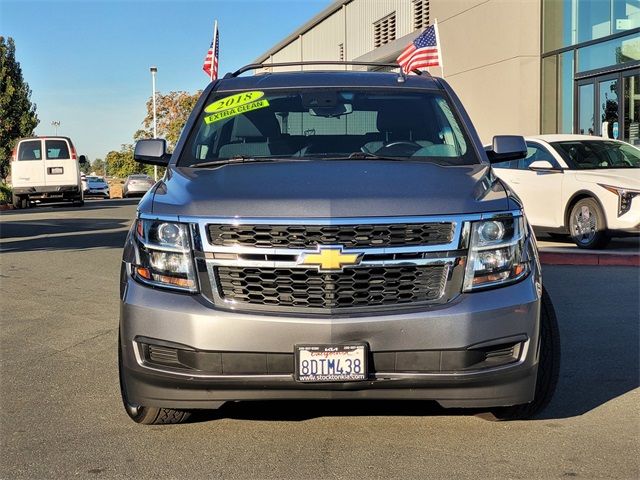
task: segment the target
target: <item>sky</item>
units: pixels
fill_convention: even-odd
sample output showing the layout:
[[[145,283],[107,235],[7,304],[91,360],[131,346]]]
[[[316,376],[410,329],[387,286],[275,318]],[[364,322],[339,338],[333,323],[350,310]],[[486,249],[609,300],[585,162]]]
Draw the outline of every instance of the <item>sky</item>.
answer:
[[[220,75],[251,62],[330,4],[333,0],[203,0],[199,1],[175,0],[77,0],[67,1],[45,0],[0,0],[0,35],[14,38],[16,45],[16,57],[22,68],[23,77],[30,87],[40,123],[36,130],[36,135],[54,135],[53,121],[59,121],[58,134],[71,137],[79,153],[87,155],[91,161],[105,157],[110,150],[119,150],[121,144],[132,143],[132,136],[139,129],[146,114],[146,102],[152,95],[150,65],[158,68],[156,88],[158,92],[181,91],[193,92],[205,88],[210,80],[202,70],[203,61],[212,39],[214,19],[218,19],[220,35]]]

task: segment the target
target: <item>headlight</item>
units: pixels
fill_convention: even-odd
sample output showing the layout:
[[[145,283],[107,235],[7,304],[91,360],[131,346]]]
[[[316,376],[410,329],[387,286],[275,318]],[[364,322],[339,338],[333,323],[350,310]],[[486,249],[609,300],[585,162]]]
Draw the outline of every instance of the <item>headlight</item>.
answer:
[[[640,191],[636,190],[619,187],[615,187],[603,184],[597,184],[618,196],[618,218],[630,210],[631,206],[632,199],[637,196],[640,195]]]
[[[529,272],[529,261],[524,258],[524,249],[526,238],[526,230],[524,217],[520,216],[475,222],[471,224],[471,231],[469,251],[466,267],[463,289],[466,292],[482,288],[512,283],[521,279]]]
[[[138,280],[148,284],[193,292],[197,292],[197,285],[188,226],[184,224],[159,220],[151,220],[137,219],[135,233],[138,249],[138,262],[132,266],[132,273]]]

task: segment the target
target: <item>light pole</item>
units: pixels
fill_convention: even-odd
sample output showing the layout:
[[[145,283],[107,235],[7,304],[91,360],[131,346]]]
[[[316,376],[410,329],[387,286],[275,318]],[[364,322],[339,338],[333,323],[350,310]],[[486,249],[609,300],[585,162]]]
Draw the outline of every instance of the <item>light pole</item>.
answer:
[[[153,139],[157,138],[157,128],[156,105],[156,82],[157,66],[151,66],[150,70],[152,77],[152,93],[153,115]],[[157,181],[157,167],[158,166],[154,165],[154,180]]]
[[[55,135],[56,137],[58,132],[58,128],[61,124],[61,122],[60,121],[52,121],[51,124],[54,127],[55,131]]]

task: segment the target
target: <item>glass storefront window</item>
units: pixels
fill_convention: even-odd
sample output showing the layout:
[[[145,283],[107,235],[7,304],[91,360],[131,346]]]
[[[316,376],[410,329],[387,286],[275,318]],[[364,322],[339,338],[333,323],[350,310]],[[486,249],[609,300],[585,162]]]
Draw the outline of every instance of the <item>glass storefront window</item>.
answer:
[[[612,33],[616,33],[640,27],[640,0],[613,0],[613,18]]]
[[[623,137],[622,139],[635,145],[640,144],[640,75],[624,76],[624,88],[623,99],[625,108]]]
[[[580,72],[592,70],[629,62],[640,60],[640,35],[630,35],[578,49],[577,52],[577,71]]]
[[[607,36],[611,34],[611,10],[612,0],[582,0],[577,2],[578,18],[578,43],[596,39]]]
[[[631,30],[640,27],[640,0],[543,0],[543,53],[548,52],[580,43],[605,37],[612,34]]]
[[[607,133],[608,138],[616,138],[614,131],[614,124],[618,122],[618,110],[619,106],[618,93],[618,79],[599,81],[599,94],[598,117],[598,133],[602,134]]]
[[[556,62],[557,56],[553,56],[542,58],[542,96],[541,125],[543,134],[550,133],[557,133],[557,66]]]
[[[575,24],[572,6],[576,0],[544,0],[543,5],[543,51],[547,52],[551,51],[575,44]]]
[[[588,84],[580,85],[578,88],[578,133],[580,134],[591,135],[595,135],[595,117],[594,112],[595,94],[593,82]]]
[[[558,133],[573,133],[573,128],[574,89],[574,52],[570,51],[559,55],[558,74]]]

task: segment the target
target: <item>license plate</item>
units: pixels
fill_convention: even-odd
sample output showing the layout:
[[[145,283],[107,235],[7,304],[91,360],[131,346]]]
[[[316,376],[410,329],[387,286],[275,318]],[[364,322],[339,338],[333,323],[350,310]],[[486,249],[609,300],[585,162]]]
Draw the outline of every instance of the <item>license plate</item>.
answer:
[[[49,174],[53,174],[54,175],[59,174],[63,174],[64,170],[63,171],[63,167],[50,167],[49,170]]]
[[[360,381],[367,379],[367,347],[363,344],[352,344],[348,345],[296,345],[296,377],[299,382],[337,382]]]

